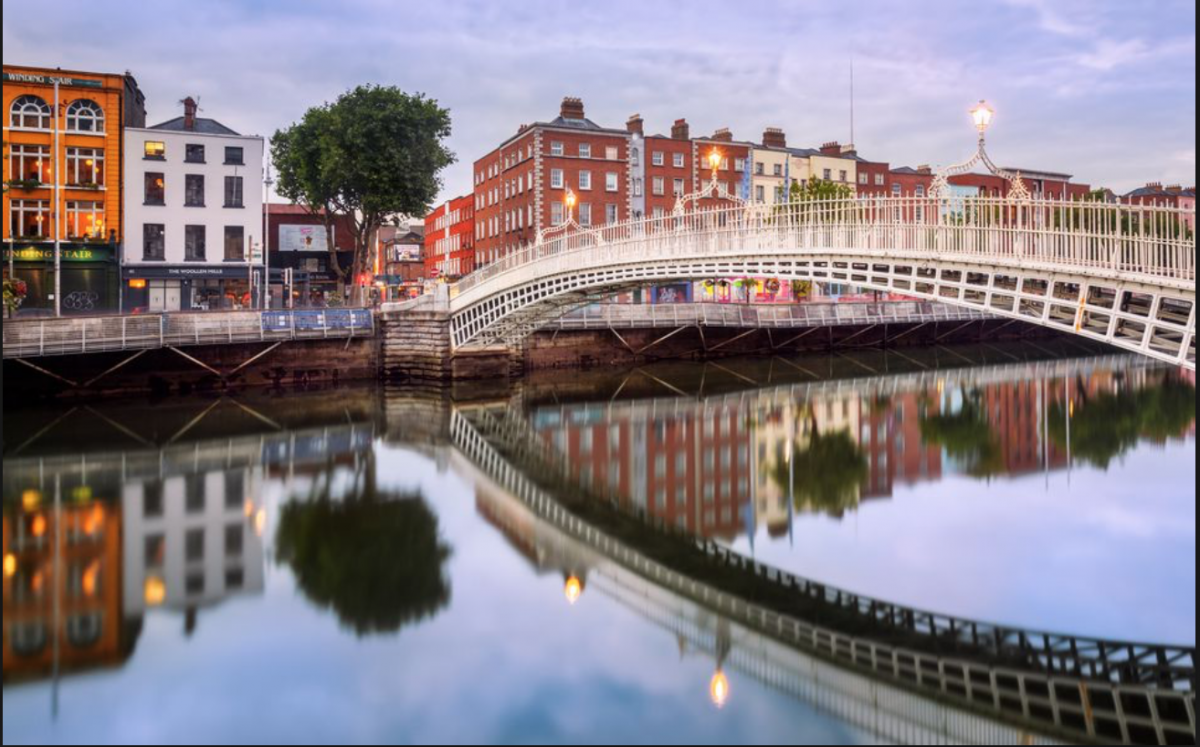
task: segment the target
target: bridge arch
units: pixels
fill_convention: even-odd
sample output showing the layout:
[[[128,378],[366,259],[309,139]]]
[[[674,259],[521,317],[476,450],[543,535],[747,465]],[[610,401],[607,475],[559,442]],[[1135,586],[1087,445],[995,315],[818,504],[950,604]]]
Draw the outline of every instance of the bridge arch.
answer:
[[[974,198],[953,204],[932,198],[854,199],[783,205],[768,211],[759,206],[725,208],[637,221],[547,238],[479,271],[450,289],[452,346],[515,342],[566,311],[631,287],[653,283],[747,276],[848,284],[866,289],[900,293],[1059,329],[1195,369],[1195,241],[1187,220],[1195,214],[1171,208],[1092,203]]]

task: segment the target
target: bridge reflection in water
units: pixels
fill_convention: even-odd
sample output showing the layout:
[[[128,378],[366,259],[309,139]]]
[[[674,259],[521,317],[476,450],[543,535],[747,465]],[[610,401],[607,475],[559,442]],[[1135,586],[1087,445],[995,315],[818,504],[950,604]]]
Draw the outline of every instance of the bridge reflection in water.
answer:
[[[262,596],[268,556],[290,566],[304,595],[359,635],[385,631],[439,614],[450,594],[441,565],[449,553],[423,500],[375,488],[377,439],[416,450],[475,479],[476,508],[538,572],[560,577],[564,607],[601,593],[671,635],[682,655],[709,661],[709,678],[696,691],[719,706],[736,697],[745,676],[792,695],[878,738],[902,742],[1025,743],[1066,739],[1194,744],[1194,650],[1015,630],[870,599],[744,559],[728,549],[740,533],[787,534],[798,512],[843,515],[906,485],[954,473],[993,477],[1069,468],[1073,459],[1104,466],[1140,440],[1175,438],[1193,430],[1194,384],[1176,372],[1125,359],[1024,361],[951,370],[911,366],[897,374],[826,379],[784,365],[791,379],[761,387],[755,365],[709,369],[699,377],[653,368],[614,383],[602,405],[550,403],[531,385],[510,402],[455,404],[438,392],[352,392],[300,403],[223,399],[146,415],[133,408],[85,408],[31,419],[4,459],[4,685],[125,665],[148,614],[177,615],[189,634],[207,610],[234,596]],[[351,584],[365,572],[353,546],[376,558],[388,542],[416,548],[390,553],[411,575],[374,574],[371,585]],[[312,564],[331,555],[348,556],[345,569]],[[813,483],[814,463],[834,476]],[[110,444],[101,450],[78,447],[84,441]],[[339,538],[319,529],[336,523]]]

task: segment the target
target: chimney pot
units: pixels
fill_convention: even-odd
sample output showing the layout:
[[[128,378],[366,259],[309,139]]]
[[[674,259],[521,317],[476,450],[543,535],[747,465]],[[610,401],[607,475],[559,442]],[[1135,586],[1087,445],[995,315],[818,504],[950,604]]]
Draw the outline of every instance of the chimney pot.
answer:
[[[828,141],[819,148],[820,152],[825,155],[839,155],[841,151],[841,147],[839,141]]]
[[[184,128],[190,131],[195,129],[195,124],[196,114],[198,107],[196,102],[190,95],[182,101],[184,108]]]
[[[786,136],[782,129],[775,127],[769,127],[764,130],[762,138],[763,147],[780,148],[786,148]]]
[[[676,119],[671,129],[671,138],[677,140],[690,140],[689,130],[689,126],[685,119]]]
[[[632,114],[626,123],[627,131],[632,134],[643,135],[643,121],[639,114]]]
[[[583,119],[585,118],[583,101],[579,98],[575,97],[563,97],[559,115],[565,119]]]

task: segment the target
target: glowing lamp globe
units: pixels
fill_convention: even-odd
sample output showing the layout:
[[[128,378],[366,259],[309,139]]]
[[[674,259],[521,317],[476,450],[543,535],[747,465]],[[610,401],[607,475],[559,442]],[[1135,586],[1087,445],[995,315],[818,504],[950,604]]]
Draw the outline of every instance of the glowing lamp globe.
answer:
[[[994,111],[983,99],[978,104],[970,110],[972,120],[977,130],[982,134],[988,127],[994,115]]]

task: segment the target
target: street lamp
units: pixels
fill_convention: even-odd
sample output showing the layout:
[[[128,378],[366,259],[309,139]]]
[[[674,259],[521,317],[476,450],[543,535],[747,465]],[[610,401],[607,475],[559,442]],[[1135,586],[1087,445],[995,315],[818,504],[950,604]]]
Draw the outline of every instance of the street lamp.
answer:
[[[563,199],[566,210],[566,222],[570,223],[572,219],[572,212],[576,202],[576,196],[572,190],[568,188]]]
[[[709,152],[708,159],[712,174],[712,180],[715,182],[717,178],[717,172],[720,166],[722,159],[720,151],[715,148]]]
[[[711,677],[709,692],[711,701],[719,708],[722,708],[728,700],[730,689],[728,679],[719,667]]]
[[[980,100],[977,105],[970,110],[970,114],[981,139],[982,139],[994,115],[994,109],[987,104],[985,100]]]

